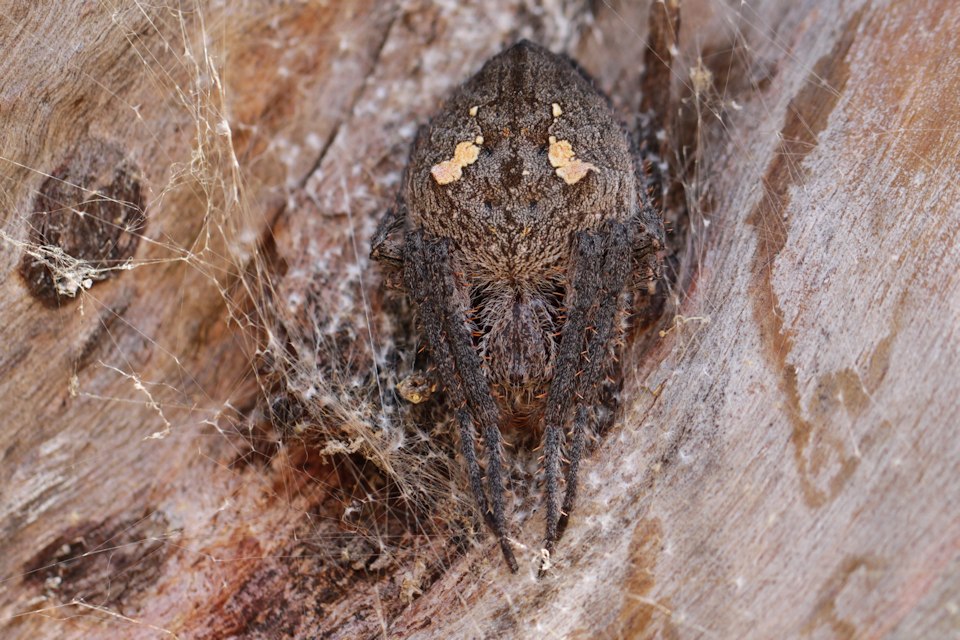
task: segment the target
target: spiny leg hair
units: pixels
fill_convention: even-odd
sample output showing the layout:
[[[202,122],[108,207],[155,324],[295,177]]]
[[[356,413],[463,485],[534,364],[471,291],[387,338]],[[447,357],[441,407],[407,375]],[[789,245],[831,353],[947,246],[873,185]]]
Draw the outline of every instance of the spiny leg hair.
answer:
[[[576,496],[578,470],[585,444],[585,430],[596,391],[602,378],[609,344],[615,336],[615,322],[621,298],[631,266],[631,245],[629,230],[624,224],[612,221],[600,232],[581,232],[576,236],[568,302],[568,316],[562,331],[557,363],[547,402],[545,441],[545,475],[547,491],[547,521],[544,547],[550,551],[562,531]],[[575,398],[578,404],[574,420],[563,506],[558,510],[559,479],[563,434],[571,402]],[[583,339],[589,330],[592,335],[585,351]]]
[[[422,231],[416,230],[408,233],[404,245],[404,280],[419,309],[431,351],[457,410],[457,416],[463,454],[466,460],[471,489],[485,519],[497,537],[505,559],[513,572],[518,572],[518,566],[506,535],[501,460],[502,453],[499,426],[499,414],[466,323],[466,309],[457,293],[457,285],[449,252],[449,239],[426,240]],[[481,426],[487,457],[487,484],[492,515],[484,491],[480,467],[476,457],[474,428],[470,418],[471,412],[474,421]]]

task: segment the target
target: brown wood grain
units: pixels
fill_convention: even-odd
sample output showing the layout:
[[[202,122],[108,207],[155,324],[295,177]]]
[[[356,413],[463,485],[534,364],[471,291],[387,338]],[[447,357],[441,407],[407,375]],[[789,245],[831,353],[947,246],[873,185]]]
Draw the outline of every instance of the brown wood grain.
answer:
[[[449,90],[504,44],[523,35],[574,55],[630,119],[640,104],[639,73],[645,53],[646,2],[538,3],[505,0],[486,3],[376,2],[256,3],[5,3],[0,20],[0,413],[0,633],[4,638],[551,637],[590,638],[946,638],[960,635],[960,265],[960,11],[953,2],[683,2],[678,61],[674,68],[677,148],[699,149],[684,160],[692,220],[673,220],[684,273],[660,326],[635,340],[624,360],[626,382],[615,423],[582,469],[582,496],[546,578],[534,577],[543,515],[534,514],[513,532],[522,571],[511,576],[488,535],[459,555],[441,536],[412,536],[375,567],[353,568],[351,540],[341,466],[291,441],[264,461],[250,462],[243,432],[267,382],[255,349],[271,345],[256,314],[268,294],[283,321],[347,322],[340,356],[359,369],[370,366],[367,325],[379,341],[390,324],[376,271],[365,267],[369,235],[393,195],[413,134]],[[135,166],[146,200],[146,224],[131,265],[55,308],[32,296],[18,269],[31,242],[30,217],[45,180],[71,161],[106,145]],[[332,413],[336,433],[355,434],[346,413]],[[245,292],[261,268],[272,287]]]

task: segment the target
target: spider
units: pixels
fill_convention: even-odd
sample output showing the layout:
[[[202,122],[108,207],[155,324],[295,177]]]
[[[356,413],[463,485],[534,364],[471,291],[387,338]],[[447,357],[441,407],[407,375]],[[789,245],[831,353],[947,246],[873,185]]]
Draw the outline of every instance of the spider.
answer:
[[[489,60],[418,133],[395,206],[384,216],[373,238],[371,257],[392,268],[393,278],[412,298],[441,381],[453,406],[471,491],[512,572],[519,569],[508,539],[504,499],[501,427],[517,421],[543,430],[546,524],[543,547],[549,553],[563,530],[577,494],[577,475],[601,381],[612,371],[631,291],[651,297],[660,274],[660,253],[664,243],[662,218],[652,196],[650,177],[640,171],[627,134],[607,101],[573,62],[529,41],[520,41]],[[481,433],[487,458],[484,471],[477,456],[477,429]]]

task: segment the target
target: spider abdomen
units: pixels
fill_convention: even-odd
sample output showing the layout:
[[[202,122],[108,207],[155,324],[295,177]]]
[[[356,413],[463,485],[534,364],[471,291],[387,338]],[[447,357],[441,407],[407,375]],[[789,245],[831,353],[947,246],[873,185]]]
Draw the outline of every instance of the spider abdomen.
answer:
[[[525,40],[494,57],[453,95],[440,113],[421,131],[413,151],[403,190],[412,222],[435,236],[451,238],[462,262],[504,279],[543,276],[568,265],[573,233],[600,227],[606,219],[624,219],[637,208],[635,168],[626,133],[606,100],[570,61]]]

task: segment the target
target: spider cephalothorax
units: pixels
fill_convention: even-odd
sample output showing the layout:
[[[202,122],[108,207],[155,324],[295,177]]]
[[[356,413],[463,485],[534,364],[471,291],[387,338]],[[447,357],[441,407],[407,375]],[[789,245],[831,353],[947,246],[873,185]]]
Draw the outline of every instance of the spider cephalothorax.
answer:
[[[624,130],[606,100],[569,60],[523,40],[488,61],[449,101],[417,137],[397,204],[382,221],[373,243],[372,256],[400,268],[404,285],[416,304],[427,341],[447,393],[455,408],[472,491],[512,570],[518,567],[507,539],[503,497],[500,426],[520,413],[544,428],[544,462],[547,496],[545,548],[550,549],[559,535],[561,515],[569,512],[575,496],[577,471],[599,384],[609,370],[631,281],[655,282],[663,233],[660,216],[650,202]],[[487,454],[486,492],[475,446],[475,425],[480,428]],[[568,461],[564,500],[560,502],[562,452]]]

